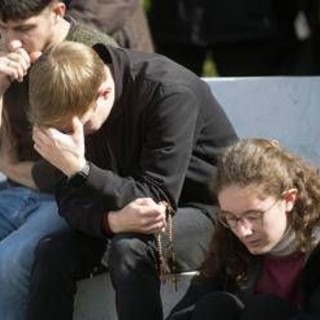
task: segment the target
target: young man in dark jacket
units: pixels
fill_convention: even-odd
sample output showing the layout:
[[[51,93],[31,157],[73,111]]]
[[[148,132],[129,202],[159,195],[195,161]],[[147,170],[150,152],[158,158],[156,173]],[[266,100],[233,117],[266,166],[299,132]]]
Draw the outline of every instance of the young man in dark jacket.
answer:
[[[115,43],[110,37],[81,25],[74,21],[64,19],[65,4],[57,0],[1,0],[0,5],[0,99],[3,105],[1,109],[1,134],[0,171],[4,173],[8,179],[0,191],[0,309],[1,319],[20,320],[25,319],[25,315],[34,249],[41,238],[54,231],[67,228],[67,224],[57,213],[57,206],[52,194],[53,176],[53,168],[46,163],[34,150],[31,135],[31,126],[27,119],[27,114],[29,105],[28,90],[28,72],[31,65],[31,56],[34,51],[43,51],[65,39],[83,42],[89,45],[96,43]]]
[[[53,235],[40,242],[37,252],[31,296],[29,319],[71,319],[76,280],[89,273],[102,254],[102,250],[98,250],[106,241],[110,243],[109,268],[116,293],[118,319],[163,319],[162,308],[160,299],[159,256],[157,245],[170,219],[166,220],[162,203],[176,212],[173,219],[174,248],[177,261],[176,271],[193,270],[199,267],[212,232],[215,208],[206,184],[215,172],[215,164],[222,149],[237,138],[227,117],[213,96],[207,84],[185,68],[159,55],[147,55],[127,50],[98,45],[92,49],[80,44],[65,42],[43,55],[33,67],[30,82],[31,120],[35,123],[33,134],[36,149],[46,160],[59,169],[60,176],[56,194],[60,213],[77,232],[65,232]]]

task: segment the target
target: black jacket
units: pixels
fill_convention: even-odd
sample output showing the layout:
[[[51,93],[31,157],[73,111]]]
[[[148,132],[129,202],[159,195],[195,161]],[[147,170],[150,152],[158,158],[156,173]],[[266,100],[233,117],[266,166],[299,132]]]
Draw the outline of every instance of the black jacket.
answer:
[[[71,186],[65,177],[60,182],[56,191],[60,214],[65,217],[71,226],[93,235],[102,236],[102,219],[106,211],[119,209],[138,197],[152,197],[155,201],[168,200],[175,209],[179,206],[192,206],[201,208],[206,212],[211,213],[214,201],[208,192],[207,183],[214,174],[217,158],[223,148],[238,138],[224,112],[212,95],[209,86],[194,74],[163,56],[152,54],[148,55],[119,48],[101,46],[95,48],[108,66],[109,65],[115,81],[116,100],[108,119],[96,133],[86,137],[86,158],[92,162],[90,174],[86,184],[79,187]]]
[[[232,293],[238,296],[242,299],[244,297],[249,297],[254,291],[254,287],[259,274],[259,261],[252,269],[249,278],[254,281],[249,281],[249,286],[246,286],[245,290],[239,292],[226,277],[222,276],[219,280],[208,279],[200,281],[198,278],[194,278],[188,290],[184,296],[173,309],[167,319],[168,320],[188,320],[190,319],[196,303],[201,297],[211,292],[218,291],[224,291]],[[303,295],[303,304],[300,311],[292,318],[289,320],[315,320],[320,319],[320,245],[318,245],[307,259],[300,278],[300,289]]]

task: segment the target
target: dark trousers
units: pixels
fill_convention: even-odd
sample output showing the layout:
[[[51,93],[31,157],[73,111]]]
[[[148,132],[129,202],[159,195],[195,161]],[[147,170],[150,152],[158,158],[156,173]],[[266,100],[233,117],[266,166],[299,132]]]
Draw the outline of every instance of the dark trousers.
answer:
[[[72,320],[74,298],[76,291],[76,281],[88,276],[99,263],[107,245],[105,240],[91,237],[74,231],[67,231],[48,236],[41,241],[37,247],[30,294],[30,300],[27,319],[34,320]],[[108,263],[111,280],[116,292],[116,303],[119,320],[134,319],[145,320],[163,320],[163,315],[160,294],[160,281],[157,268],[158,256],[155,239],[153,235],[125,234],[119,234],[110,239]],[[200,266],[209,243],[213,229],[213,223],[202,211],[192,208],[179,209],[174,218],[174,245],[178,266],[178,271],[194,270]]]

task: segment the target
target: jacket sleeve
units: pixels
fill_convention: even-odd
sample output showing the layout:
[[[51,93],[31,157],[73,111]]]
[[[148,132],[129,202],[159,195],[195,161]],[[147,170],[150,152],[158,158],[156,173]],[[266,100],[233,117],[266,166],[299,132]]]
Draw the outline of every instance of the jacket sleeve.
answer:
[[[57,169],[52,166],[51,164],[44,160],[40,160],[36,162],[35,162],[32,169],[32,176],[34,180],[36,185],[41,192],[49,193],[53,193],[55,188],[55,184],[56,174]]]

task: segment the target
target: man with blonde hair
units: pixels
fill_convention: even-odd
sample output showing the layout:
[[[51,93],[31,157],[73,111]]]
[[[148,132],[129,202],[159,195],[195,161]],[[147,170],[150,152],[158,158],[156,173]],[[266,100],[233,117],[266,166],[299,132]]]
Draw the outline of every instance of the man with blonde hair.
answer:
[[[69,230],[51,235],[39,243],[36,253],[28,319],[72,319],[73,301],[77,280],[90,272],[93,263],[100,260],[100,253],[94,250],[99,239],[109,243],[109,269],[116,296],[118,319],[163,319],[160,291],[159,266],[167,266],[159,262],[159,241],[167,248],[167,233],[162,233],[171,222],[166,220],[163,203],[176,212],[173,218],[174,250],[176,258],[176,272],[197,269],[201,262],[213,229],[214,205],[206,185],[214,173],[216,160],[222,149],[237,138],[229,121],[205,82],[185,68],[162,56],[154,54],[144,54],[128,50],[96,44],[93,49],[79,43],[63,42],[42,55],[32,68],[29,86],[31,110],[30,119],[34,123],[33,136],[35,148],[43,157],[60,171],[56,193],[60,213],[76,232]]]
[[[57,206],[52,194],[54,182],[54,168],[44,161],[33,149],[31,126],[27,119],[27,114],[29,106],[28,95],[28,72],[37,51],[43,51],[66,39],[83,42],[89,45],[97,43],[115,43],[112,39],[106,35],[90,29],[79,24],[74,20],[65,18],[65,5],[62,1],[54,0],[0,0],[0,99],[4,105],[0,107],[1,129],[0,170],[7,178],[6,182],[1,184],[0,197],[0,310],[1,320],[24,320],[35,246],[42,237],[56,230],[67,228],[67,224],[57,213]]]

